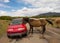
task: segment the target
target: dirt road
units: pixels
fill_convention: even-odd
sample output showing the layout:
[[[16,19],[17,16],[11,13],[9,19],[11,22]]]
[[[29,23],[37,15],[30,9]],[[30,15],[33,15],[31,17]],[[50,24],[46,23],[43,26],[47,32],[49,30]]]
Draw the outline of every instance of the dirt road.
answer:
[[[11,40],[6,37],[8,36],[5,35],[0,38],[0,43],[60,43],[60,29],[53,28],[49,28],[49,27],[45,30],[47,30],[45,33],[44,38],[45,36],[45,39],[41,39],[39,38],[41,35],[38,31],[34,29],[34,35],[33,33],[32,37],[24,37],[17,39],[11,39]]]

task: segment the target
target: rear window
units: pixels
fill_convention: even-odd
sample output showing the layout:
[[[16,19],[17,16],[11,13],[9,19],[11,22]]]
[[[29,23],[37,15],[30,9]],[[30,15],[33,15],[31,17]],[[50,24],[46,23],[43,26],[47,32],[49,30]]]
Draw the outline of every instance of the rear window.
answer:
[[[11,25],[15,25],[22,24],[23,20],[22,22],[23,19],[14,19],[13,21],[12,19]]]

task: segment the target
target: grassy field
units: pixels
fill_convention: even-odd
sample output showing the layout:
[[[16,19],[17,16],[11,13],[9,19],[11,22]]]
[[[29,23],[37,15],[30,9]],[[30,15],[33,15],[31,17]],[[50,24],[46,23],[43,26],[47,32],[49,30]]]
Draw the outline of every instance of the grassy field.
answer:
[[[10,21],[6,20],[0,20],[0,37],[7,32],[6,31],[8,25]]]

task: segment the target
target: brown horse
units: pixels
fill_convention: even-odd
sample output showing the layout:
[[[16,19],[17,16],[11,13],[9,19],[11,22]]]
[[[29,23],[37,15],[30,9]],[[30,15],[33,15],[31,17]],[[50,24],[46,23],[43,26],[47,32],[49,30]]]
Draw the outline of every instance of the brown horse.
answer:
[[[41,31],[42,36],[43,36],[46,30],[46,26],[47,22],[51,24],[52,26],[53,24],[53,23],[47,19],[43,18],[45,19],[38,19],[34,18],[36,19],[30,18],[32,19],[28,18],[23,18],[25,23],[29,23],[30,27],[29,34],[31,32],[33,35],[33,27],[42,27],[42,33]]]
[[[55,28],[60,28],[60,18],[49,18],[49,21],[50,19],[53,24],[53,26],[57,27]]]
[[[58,19],[54,19],[56,20],[54,21],[56,25],[57,28],[60,28],[60,18],[56,18]]]

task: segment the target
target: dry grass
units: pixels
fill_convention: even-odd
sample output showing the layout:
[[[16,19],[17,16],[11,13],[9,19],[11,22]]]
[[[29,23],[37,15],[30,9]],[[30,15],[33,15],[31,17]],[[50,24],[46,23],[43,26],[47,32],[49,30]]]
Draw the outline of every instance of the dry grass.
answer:
[[[4,33],[5,35],[7,27],[9,23],[9,21],[7,20],[0,20],[0,38]]]

